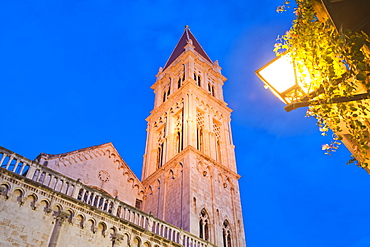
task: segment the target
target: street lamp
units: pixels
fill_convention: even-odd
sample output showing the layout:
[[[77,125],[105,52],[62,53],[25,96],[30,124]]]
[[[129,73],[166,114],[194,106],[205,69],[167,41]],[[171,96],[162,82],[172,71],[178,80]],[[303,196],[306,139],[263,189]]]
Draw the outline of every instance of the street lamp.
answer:
[[[312,90],[309,89],[310,81],[308,70],[303,66],[301,66],[301,74],[297,69],[297,61],[293,60],[289,53],[284,53],[271,61],[255,72],[264,83],[266,88],[270,89],[274,95],[288,105],[298,101],[303,97],[308,95]]]
[[[320,101],[313,99],[317,96],[323,93],[323,88],[316,86],[317,87],[311,86],[312,82],[309,71],[303,64],[299,64],[299,61],[295,61],[288,53],[284,53],[271,61],[255,72],[260,79],[265,83],[265,87],[271,90],[273,94],[287,105],[283,108],[288,112],[301,107],[306,107],[310,105],[321,105]],[[370,96],[368,93],[359,94],[349,97],[341,97],[333,98],[330,103],[336,103],[361,100],[370,98]]]

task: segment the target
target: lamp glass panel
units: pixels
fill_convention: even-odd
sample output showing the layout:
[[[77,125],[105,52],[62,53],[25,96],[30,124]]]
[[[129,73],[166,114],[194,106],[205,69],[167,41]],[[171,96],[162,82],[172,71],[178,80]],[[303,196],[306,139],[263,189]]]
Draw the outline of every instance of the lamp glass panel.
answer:
[[[296,83],[294,68],[291,57],[286,54],[279,57],[264,68],[259,71],[259,73],[265,81],[279,93],[282,93],[295,85]]]

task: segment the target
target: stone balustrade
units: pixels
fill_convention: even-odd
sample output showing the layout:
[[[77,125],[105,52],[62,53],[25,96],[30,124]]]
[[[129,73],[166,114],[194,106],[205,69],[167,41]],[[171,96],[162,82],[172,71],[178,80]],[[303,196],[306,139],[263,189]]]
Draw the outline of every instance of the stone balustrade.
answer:
[[[15,153],[0,146],[0,167],[7,170],[20,175],[35,182],[43,185],[57,192],[65,195],[71,197],[114,216],[131,223],[144,229],[176,243],[178,243],[186,247],[195,247],[216,246],[208,242],[152,216],[137,209],[129,205],[98,190],[85,185],[79,181],[71,179],[49,168]]]

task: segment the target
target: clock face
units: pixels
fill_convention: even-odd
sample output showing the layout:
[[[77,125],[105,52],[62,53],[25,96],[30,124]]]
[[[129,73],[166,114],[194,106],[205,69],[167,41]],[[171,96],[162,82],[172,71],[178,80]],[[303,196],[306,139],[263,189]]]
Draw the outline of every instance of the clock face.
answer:
[[[103,182],[108,182],[110,178],[110,176],[108,172],[104,170],[100,170],[98,175],[99,179]]]

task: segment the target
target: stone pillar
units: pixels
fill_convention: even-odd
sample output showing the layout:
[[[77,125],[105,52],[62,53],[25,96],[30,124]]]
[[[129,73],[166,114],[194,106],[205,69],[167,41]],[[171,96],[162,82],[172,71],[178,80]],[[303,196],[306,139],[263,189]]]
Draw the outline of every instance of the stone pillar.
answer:
[[[183,115],[183,127],[182,125],[183,131],[183,149],[184,149],[189,145],[188,138],[188,119],[189,113],[188,115],[189,107],[189,95],[187,94],[184,98]]]
[[[194,93],[191,90],[189,93],[189,101],[188,120],[188,131],[189,143],[187,144],[191,145],[196,148],[197,147],[196,142],[197,142],[196,137],[196,109]]]
[[[19,158],[18,160],[17,158],[16,164],[15,164],[13,169],[12,172],[16,172],[17,167],[20,162]]]
[[[153,218],[151,214],[150,215],[148,219],[148,230],[151,232],[153,232]]]
[[[12,156],[8,156],[10,157],[8,162],[5,168],[6,169],[8,170],[10,165],[14,158],[14,156],[10,155]]]
[[[30,179],[32,180],[35,170],[36,172],[37,166],[36,164],[32,162],[30,165],[30,167],[27,173],[26,178]]]
[[[179,244],[183,245],[184,237],[183,231],[180,231],[179,234]]]
[[[1,166],[4,160],[7,156],[4,152],[3,155],[3,156],[1,160],[0,161],[0,166]]]
[[[60,231],[60,229],[64,221],[68,218],[69,214],[65,212],[61,212],[56,216],[54,226],[49,242],[48,247],[53,247],[57,246],[57,242]]]
[[[119,246],[120,246],[120,242],[121,244],[124,239],[124,235],[116,233],[115,233],[111,235],[112,247]]]
[[[27,163],[23,161],[23,164],[19,174],[22,175],[24,170],[27,165]],[[0,163],[0,165],[1,165],[1,164]]]
[[[73,198],[77,199],[79,192],[82,187],[80,183],[79,184],[79,180],[77,180],[77,182],[74,187],[74,189],[72,195]]]

